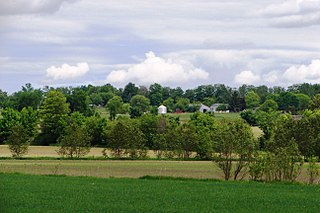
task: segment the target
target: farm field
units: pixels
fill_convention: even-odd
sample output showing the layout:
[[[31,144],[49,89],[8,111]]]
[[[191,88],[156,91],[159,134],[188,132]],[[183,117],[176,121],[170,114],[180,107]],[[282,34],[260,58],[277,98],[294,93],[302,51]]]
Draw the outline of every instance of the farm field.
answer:
[[[202,179],[223,179],[223,173],[217,166],[217,165],[210,161],[169,161],[161,160],[163,161],[155,160],[29,160],[22,160],[6,159],[4,160],[0,160],[0,172],[11,173],[39,174],[54,175],[83,176],[87,176],[107,178],[112,177],[122,177],[137,178],[148,175],[151,176],[165,176]],[[307,169],[307,164],[305,164],[297,180],[300,182],[308,182]],[[245,179],[249,179],[248,175]]]
[[[155,176],[168,176],[177,177],[200,178],[210,178],[221,179],[222,174],[214,164],[213,162],[209,161],[154,161],[156,160],[149,161],[145,160],[141,161],[137,160],[131,161],[133,160],[0,160],[0,172],[6,172],[13,173],[15,172],[33,174],[46,174],[51,175],[55,174],[64,175],[79,176],[110,177],[123,177],[138,178],[146,175]]]
[[[6,192],[0,198],[1,212],[318,212],[320,205],[318,196],[320,191],[319,186],[314,186],[290,184],[274,184],[239,182],[159,179],[118,179],[112,178],[106,179],[86,177],[44,176],[16,174],[8,174],[0,173],[0,188],[1,192]]]

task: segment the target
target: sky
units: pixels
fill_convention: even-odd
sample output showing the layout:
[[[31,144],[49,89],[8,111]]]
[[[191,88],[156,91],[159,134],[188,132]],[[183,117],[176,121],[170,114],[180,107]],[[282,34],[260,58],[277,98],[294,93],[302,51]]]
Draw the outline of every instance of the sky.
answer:
[[[200,85],[221,83],[234,87],[244,84],[276,86],[287,86],[299,83],[320,83],[320,0],[167,0],[119,0],[115,1],[99,0],[13,0],[11,1],[0,1],[0,89],[10,93],[20,90],[24,84],[30,83],[37,88],[45,86],[76,86],[85,84],[100,85],[109,83],[117,87],[123,87],[129,82],[146,86],[156,83],[171,87],[194,88]]]

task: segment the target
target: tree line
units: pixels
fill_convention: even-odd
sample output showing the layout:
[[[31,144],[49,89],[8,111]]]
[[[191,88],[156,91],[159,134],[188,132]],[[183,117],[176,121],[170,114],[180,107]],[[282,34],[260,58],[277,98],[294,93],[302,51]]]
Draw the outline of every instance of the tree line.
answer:
[[[317,85],[309,85],[312,91],[302,89],[308,84],[290,87],[286,90],[281,90],[277,93],[268,89],[269,93],[262,97],[257,87],[246,86],[246,92],[242,99],[247,109],[240,114],[243,119],[221,120],[214,119],[214,114],[196,112],[192,114],[188,122],[180,122],[178,117],[171,117],[167,115],[158,115],[151,108],[165,103],[170,97],[165,100],[156,98],[162,97],[163,93],[154,93],[153,86],[164,89],[160,84],[151,85],[149,89],[141,89],[130,83],[123,90],[107,85],[100,87],[86,86],[74,88],[48,88],[41,90],[35,89],[29,84],[23,87],[21,91],[1,99],[4,107],[1,112],[0,123],[0,143],[8,143],[14,155],[20,157],[26,152],[29,144],[42,145],[59,145],[59,155],[70,157],[80,157],[87,154],[92,146],[98,146],[105,147],[104,156],[120,158],[125,157],[135,159],[147,157],[147,150],[153,150],[158,159],[180,158],[187,159],[191,158],[208,159],[215,161],[224,174],[226,181],[232,178],[235,180],[243,178],[248,172],[252,180],[295,180],[302,168],[303,162],[308,162],[309,181],[313,183],[318,175],[317,161],[320,154],[320,95],[315,93]],[[95,112],[88,88],[109,88],[109,100],[104,103],[110,114],[109,121]],[[188,90],[181,92],[182,96],[177,96],[172,106],[183,108],[179,104],[185,101],[188,108],[192,102],[185,96]],[[263,130],[263,134],[258,140],[253,137],[250,125],[257,125]],[[200,100],[207,102],[209,98],[218,100],[216,95],[210,96],[204,95]],[[232,88],[232,93],[240,94],[244,86],[236,90]],[[126,116],[115,116],[120,113],[131,114],[130,118]],[[130,93],[128,87],[135,88],[136,93]],[[299,96],[308,98],[299,98],[308,102],[297,101]],[[108,156],[107,148],[111,150],[112,156]],[[208,90],[203,89],[203,94]],[[207,87],[199,87],[194,90]]]
[[[243,85],[238,88],[233,88],[223,84],[205,85],[198,86],[197,88],[184,90],[180,87],[172,88],[155,83],[148,87],[142,86],[138,86],[133,83],[129,83],[123,88],[116,88],[109,84],[101,86],[84,85],[77,87],[61,87],[57,88],[47,87],[40,89],[33,88],[31,84],[24,85],[21,90],[10,95],[7,92],[0,90],[0,108],[5,108],[9,107],[20,111],[25,107],[31,107],[38,110],[47,93],[52,90],[57,90],[64,94],[67,99],[71,112],[77,111],[87,116],[94,114],[92,106],[105,106],[109,103],[110,116],[119,113],[130,113],[132,117],[139,116],[146,111],[155,111],[160,104],[164,104],[168,109],[169,112],[182,111],[193,112],[197,110],[197,106],[201,103],[209,106],[215,103],[222,103],[232,112],[242,111],[244,109],[253,109],[262,105],[274,104],[273,107],[283,111],[289,112],[296,114],[306,109],[311,99],[316,95],[320,93],[320,84],[310,84],[306,83],[293,85],[287,88],[279,87],[256,86],[250,85]]]

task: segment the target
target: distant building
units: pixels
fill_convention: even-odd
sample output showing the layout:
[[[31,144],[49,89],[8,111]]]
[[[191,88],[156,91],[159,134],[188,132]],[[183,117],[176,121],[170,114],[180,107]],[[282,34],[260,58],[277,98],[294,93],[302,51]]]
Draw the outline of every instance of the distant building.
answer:
[[[218,103],[216,103],[210,106],[210,111],[213,112],[217,112],[218,111],[217,108],[222,104]]]
[[[199,111],[203,113],[210,112],[211,110],[209,109],[211,108],[203,104],[201,104],[200,107]]]
[[[167,107],[166,107],[163,105],[162,105],[158,107],[158,114],[166,114],[167,112]]]
[[[199,111],[203,113],[209,112],[220,113],[229,113],[229,110],[217,110],[219,106],[224,105],[220,103],[216,103],[214,104],[209,107],[203,104],[200,105],[200,107]]]

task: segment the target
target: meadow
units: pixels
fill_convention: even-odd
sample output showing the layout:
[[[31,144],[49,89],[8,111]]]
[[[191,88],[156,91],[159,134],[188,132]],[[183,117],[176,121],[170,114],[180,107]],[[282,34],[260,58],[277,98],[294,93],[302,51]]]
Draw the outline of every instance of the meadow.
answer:
[[[274,184],[241,182],[229,182],[210,180],[168,179],[147,178],[143,179],[115,178],[101,179],[103,178],[56,176],[49,176],[14,174],[8,174],[0,173],[0,191],[4,192],[0,198],[1,212],[318,212],[320,207],[319,197],[320,187],[313,185],[284,184],[278,183]]]

